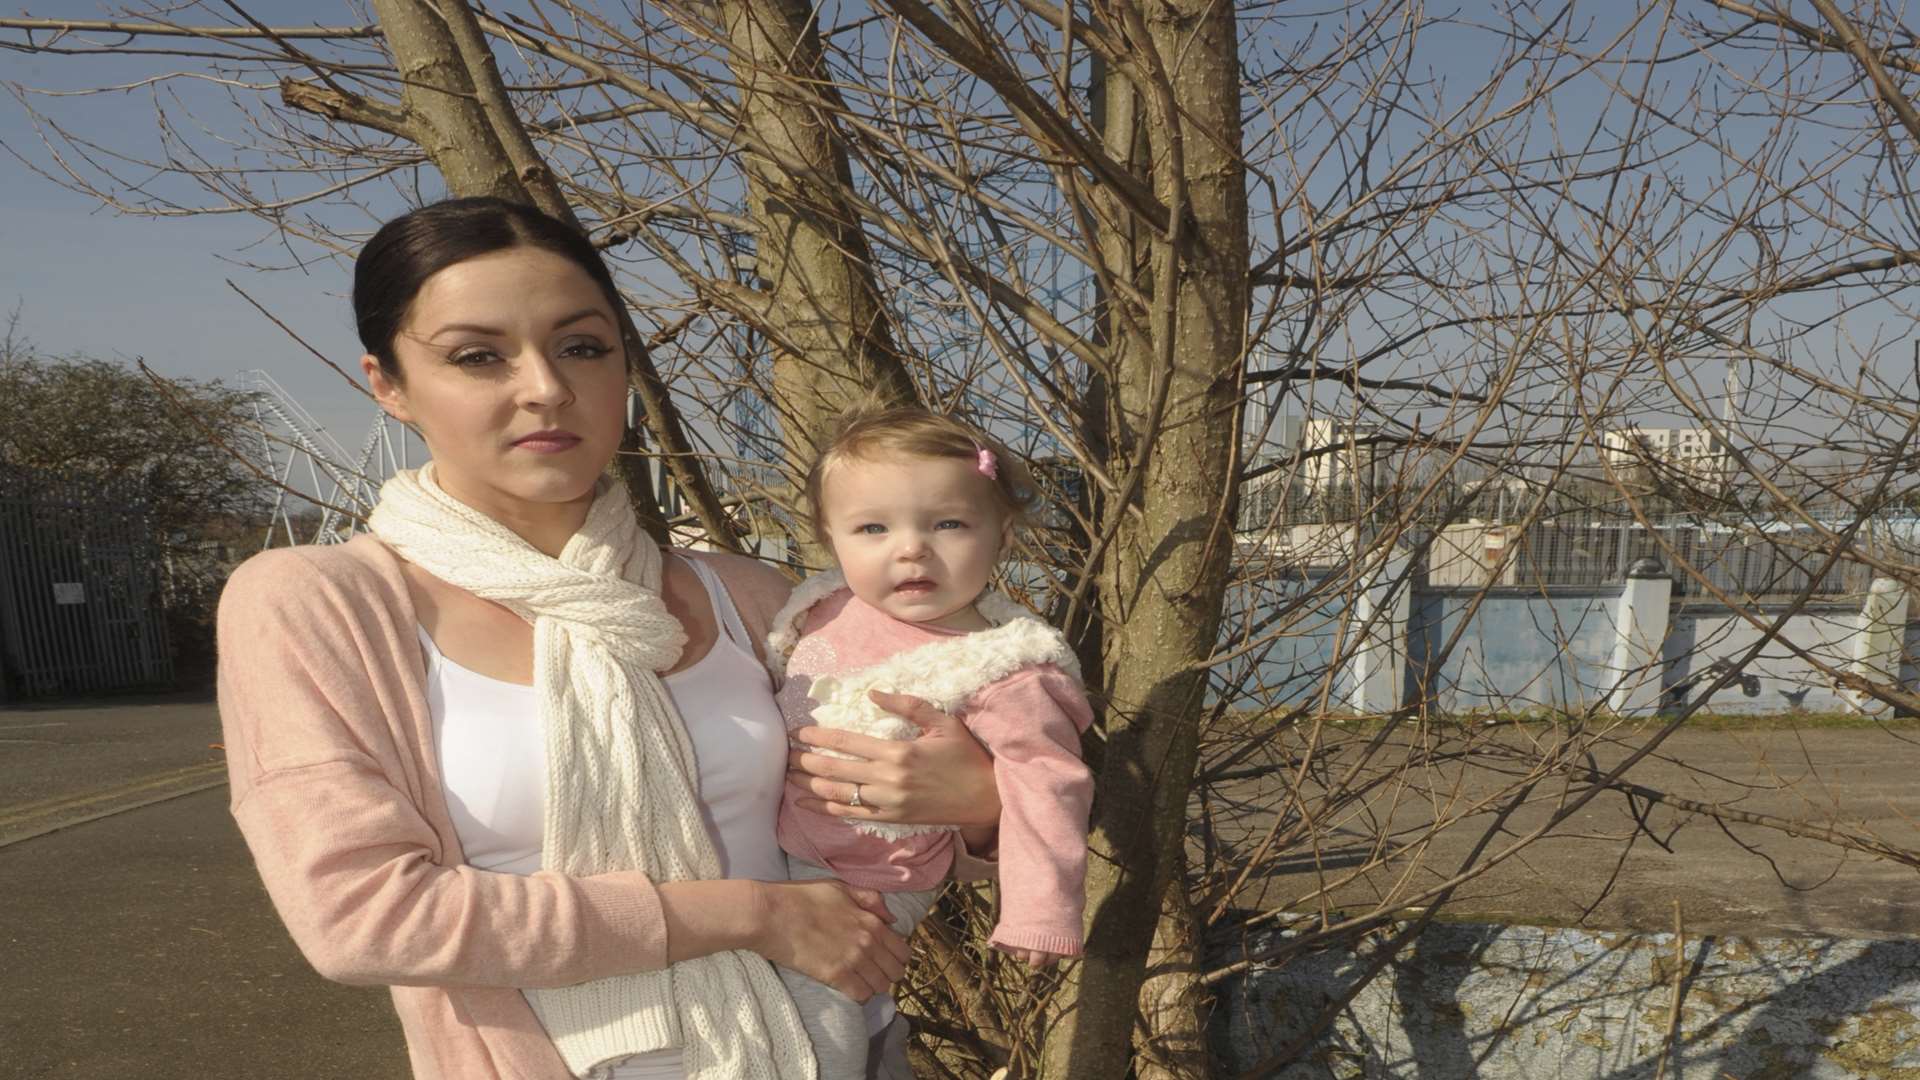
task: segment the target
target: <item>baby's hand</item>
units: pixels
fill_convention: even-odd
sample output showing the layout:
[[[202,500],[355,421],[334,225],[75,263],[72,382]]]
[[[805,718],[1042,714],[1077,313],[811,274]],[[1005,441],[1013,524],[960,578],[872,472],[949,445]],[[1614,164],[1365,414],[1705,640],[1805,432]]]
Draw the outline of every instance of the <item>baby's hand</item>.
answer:
[[[1053,967],[1065,954],[1054,953],[1042,950],[1017,947],[997,946],[995,947],[1035,969],[1044,969]]]

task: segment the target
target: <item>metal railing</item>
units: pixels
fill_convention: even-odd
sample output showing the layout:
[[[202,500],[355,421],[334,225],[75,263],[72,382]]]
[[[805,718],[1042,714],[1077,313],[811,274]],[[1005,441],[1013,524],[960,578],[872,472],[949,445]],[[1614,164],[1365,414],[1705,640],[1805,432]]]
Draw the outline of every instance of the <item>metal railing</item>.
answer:
[[[158,557],[141,493],[122,485],[0,472],[0,699],[166,685],[174,677],[165,623],[158,593]]]
[[[1423,583],[1435,587],[1583,587],[1619,584],[1634,561],[1651,556],[1670,569],[1683,594],[1707,596],[1717,591],[1737,597],[1856,594],[1865,590],[1874,575],[1866,552],[1909,566],[1920,556],[1920,521],[1909,515],[1870,519],[1854,530],[1844,514],[1815,526],[1802,519],[1770,518],[1750,512],[1685,513],[1666,511],[1642,521],[1623,506],[1579,502],[1553,493],[1543,503],[1494,491],[1401,513],[1388,498],[1359,499],[1350,493],[1333,493],[1282,504],[1271,491],[1256,491],[1241,504],[1240,539],[1312,567],[1338,563],[1397,528],[1397,546],[1428,551],[1417,571]],[[1849,533],[1839,559],[1822,571],[1829,551]]]

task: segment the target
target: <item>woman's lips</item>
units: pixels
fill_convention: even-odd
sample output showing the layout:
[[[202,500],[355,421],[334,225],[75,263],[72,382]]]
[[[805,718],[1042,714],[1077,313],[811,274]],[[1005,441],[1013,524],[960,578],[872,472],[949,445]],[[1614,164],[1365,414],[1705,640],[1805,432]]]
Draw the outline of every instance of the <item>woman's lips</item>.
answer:
[[[517,448],[537,453],[558,453],[571,449],[582,441],[580,437],[564,431],[544,431],[532,433],[517,440],[512,444]]]

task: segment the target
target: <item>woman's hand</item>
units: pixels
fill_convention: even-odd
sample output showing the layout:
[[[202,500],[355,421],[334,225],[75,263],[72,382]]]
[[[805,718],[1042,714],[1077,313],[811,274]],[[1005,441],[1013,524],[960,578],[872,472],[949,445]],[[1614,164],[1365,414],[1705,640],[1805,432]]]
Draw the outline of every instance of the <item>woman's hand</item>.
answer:
[[[759,882],[760,909],[755,923],[761,928],[748,947],[774,964],[809,976],[861,1002],[885,991],[903,974],[908,956],[907,940],[892,930],[884,900],[878,892],[831,880],[795,882]]]
[[[837,817],[920,825],[956,825],[967,829],[970,848],[999,821],[1000,810],[991,757],[959,720],[910,695],[872,692],[869,698],[887,712],[907,718],[923,730],[919,738],[909,741],[880,739],[842,730],[808,726],[792,732],[793,741],[806,746],[849,754],[863,760],[848,760],[797,749],[789,752],[790,780],[813,795],[798,800],[798,805]],[[860,804],[853,805],[856,783]]]

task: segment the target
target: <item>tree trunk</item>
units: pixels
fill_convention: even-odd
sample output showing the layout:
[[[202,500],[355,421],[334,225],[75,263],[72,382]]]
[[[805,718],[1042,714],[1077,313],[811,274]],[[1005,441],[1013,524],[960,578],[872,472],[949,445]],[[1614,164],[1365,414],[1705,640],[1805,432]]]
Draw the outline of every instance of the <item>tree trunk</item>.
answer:
[[[784,443],[796,461],[809,461],[848,406],[871,395],[892,403],[913,403],[919,395],[892,337],[870,264],[871,253],[857,214],[844,204],[842,192],[852,189],[851,168],[831,126],[839,103],[829,84],[812,6],[800,0],[723,0],[720,8],[731,47],[730,62],[740,84],[743,126],[791,163],[805,163],[805,171],[792,170],[756,153],[744,153],[749,213],[758,228],[755,274],[765,282],[764,320],[774,361],[774,406],[782,424]]]
[[[1146,235],[1148,305],[1131,326],[1116,325],[1112,471],[1141,513],[1129,515],[1125,499],[1109,500],[1107,526],[1115,536],[1099,585],[1104,623],[1107,741],[1097,787],[1088,882],[1089,929],[1086,959],[1076,967],[1043,1053],[1042,1076],[1057,1078],[1125,1075],[1147,959],[1181,843],[1207,677],[1195,662],[1214,651],[1233,543],[1234,477],[1242,410],[1235,375],[1243,355],[1248,305],[1248,247],[1236,23],[1232,7],[1195,0],[1149,0],[1137,9],[1117,14],[1149,73],[1164,71],[1165,84],[1138,86],[1155,195],[1174,212],[1167,235]],[[1131,138],[1118,103],[1109,97],[1109,137]]]
[[[1135,1074],[1138,1080],[1209,1080],[1212,1074],[1207,1037],[1207,1024],[1212,1002],[1211,995],[1200,979],[1202,938],[1184,872],[1184,851],[1176,857],[1176,872],[1170,876],[1163,898],[1161,913],[1147,960],[1146,973],[1139,1000],[1140,1023],[1135,1038]]]
[[[444,20],[422,0],[373,0],[373,7],[402,81],[401,100],[413,138],[435,165],[453,196],[491,196],[531,205],[533,201],[516,175],[511,159],[475,94],[475,85]]]

